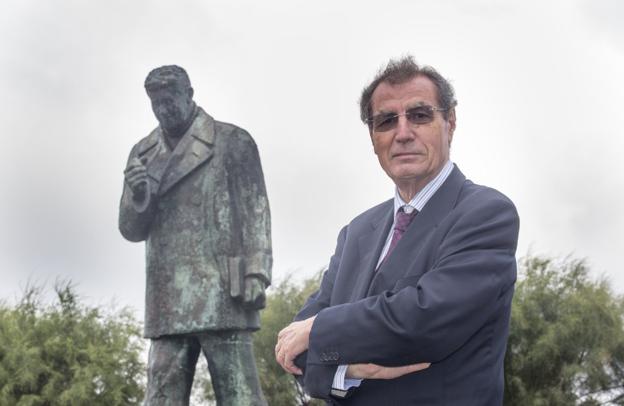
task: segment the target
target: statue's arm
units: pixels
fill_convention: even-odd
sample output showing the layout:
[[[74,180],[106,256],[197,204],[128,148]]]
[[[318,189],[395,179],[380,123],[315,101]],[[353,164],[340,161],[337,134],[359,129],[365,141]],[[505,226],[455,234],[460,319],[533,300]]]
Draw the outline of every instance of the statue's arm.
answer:
[[[148,236],[151,222],[154,212],[154,197],[146,172],[145,175],[145,185],[140,185],[138,189],[135,186],[135,191],[130,187],[133,182],[129,180],[129,176],[137,172],[136,167],[143,165],[137,156],[136,145],[131,151],[126,168],[124,172],[125,177],[119,212],[119,228],[121,233],[127,240],[136,242],[145,240]]]
[[[231,159],[228,174],[233,186],[234,198],[237,213],[241,228],[240,251],[242,262],[242,271],[244,279],[255,278],[262,282],[265,288],[271,284],[272,253],[271,238],[271,224],[270,211],[262,169],[257,148],[252,138],[243,130],[238,130],[235,145],[231,152]]]

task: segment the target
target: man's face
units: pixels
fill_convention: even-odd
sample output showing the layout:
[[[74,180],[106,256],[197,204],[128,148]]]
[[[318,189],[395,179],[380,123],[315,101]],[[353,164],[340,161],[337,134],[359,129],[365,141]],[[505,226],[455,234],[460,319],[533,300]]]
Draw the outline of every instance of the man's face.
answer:
[[[149,94],[153,111],[161,127],[168,133],[172,135],[180,135],[179,130],[184,128],[187,123],[189,118],[193,111],[192,90],[191,88],[184,89],[177,85],[172,85],[160,89],[152,90]]]
[[[405,115],[406,111],[418,106],[428,106],[439,108],[437,100],[437,89],[431,80],[424,76],[418,76],[404,83],[393,85],[386,82],[379,83],[372,96],[371,103],[373,116],[381,114],[400,114],[395,126],[383,131],[372,129],[371,134],[374,150],[383,169],[399,188],[400,191],[412,197],[436,176],[449,158],[449,151],[455,126],[455,111],[449,111],[448,121],[443,119],[442,112],[432,110],[433,120],[425,124],[411,124]]]

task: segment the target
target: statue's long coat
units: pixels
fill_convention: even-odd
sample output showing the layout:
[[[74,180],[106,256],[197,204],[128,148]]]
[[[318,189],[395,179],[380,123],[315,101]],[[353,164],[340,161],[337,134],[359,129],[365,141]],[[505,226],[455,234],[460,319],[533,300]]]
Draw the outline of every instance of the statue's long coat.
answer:
[[[134,201],[131,190],[125,184],[120,206],[119,227],[124,237],[131,241],[146,241],[146,290],[145,337],[152,338],[167,335],[229,329],[259,329],[258,309],[243,308],[242,301],[245,277],[252,276],[259,278],[268,286],[271,276],[271,263],[270,214],[263,176],[256,145],[247,132],[233,125],[216,121],[199,108],[192,125],[172,152],[159,127],[133,147],[129,160],[139,158],[148,169],[150,194],[143,202]]]

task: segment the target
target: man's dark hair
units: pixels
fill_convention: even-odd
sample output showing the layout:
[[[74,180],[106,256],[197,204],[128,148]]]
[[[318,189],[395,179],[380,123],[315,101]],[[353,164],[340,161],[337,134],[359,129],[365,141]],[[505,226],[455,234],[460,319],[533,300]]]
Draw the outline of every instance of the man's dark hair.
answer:
[[[148,93],[152,91],[172,86],[177,85],[182,89],[187,89],[191,87],[190,80],[185,70],[177,65],[166,65],[153,69],[148,75],[144,83],[145,88]]]
[[[439,107],[445,110],[441,113],[446,121],[449,115],[449,111],[457,105],[452,85],[431,66],[420,66],[415,62],[413,57],[409,55],[397,60],[391,59],[388,63],[385,68],[380,69],[371,83],[363,89],[360,99],[360,115],[361,119],[364,123],[368,124],[367,120],[372,116],[372,110],[371,101],[373,93],[380,83],[386,82],[392,85],[402,84],[418,76],[424,76],[431,80],[436,87]]]

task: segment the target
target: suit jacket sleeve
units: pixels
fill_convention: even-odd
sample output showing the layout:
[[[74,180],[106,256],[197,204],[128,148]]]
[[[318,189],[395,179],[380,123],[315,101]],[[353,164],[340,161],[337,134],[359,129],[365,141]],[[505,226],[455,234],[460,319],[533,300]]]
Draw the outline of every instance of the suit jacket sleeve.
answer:
[[[235,216],[234,225],[239,225],[241,231],[234,242],[236,255],[241,257],[243,277],[253,276],[262,280],[266,286],[270,285],[271,279],[272,256],[270,218],[270,212],[262,169],[257,148],[251,137],[243,129],[235,129],[235,141],[230,149],[227,163],[229,184],[235,208]]]
[[[295,320],[304,320],[317,314],[322,310],[329,307],[337,271],[339,267],[348,228],[345,226],[340,232],[337,241],[335,252],[331,258],[329,265],[323,276],[319,290],[309,297],[301,311],[295,316]],[[295,376],[300,384],[305,387],[308,392],[315,397],[324,398],[328,397],[333,383],[333,379],[337,369],[337,365],[312,365],[308,370],[307,357],[307,350],[296,358],[295,363],[303,372],[303,376]],[[311,385],[307,381],[311,381],[315,384]]]
[[[325,308],[319,312],[312,328],[307,356],[308,374],[305,379],[306,386],[313,396],[324,396],[329,389],[318,384],[318,379],[310,374],[312,368],[319,367],[321,371],[329,365],[361,363],[370,362],[388,366],[395,366],[421,362],[436,362],[442,360],[461,346],[496,312],[500,311],[502,306],[499,300],[513,286],[516,276],[515,252],[519,225],[518,216],[512,203],[502,195],[488,189],[479,196],[462,201],[462,207],[455,207],[454,219],[439,245],[434,266],[423,274],[423,270],[408,270],[407,277],[399,280],[393,289],[355,302]],[[339,354],[331,360],[321,354]]]
[[[123,192],[121,200],[119,214],[119,228],[121,233],[127,240],[135,242],[146,240],[149,234],[150,225],[154,214],[153,208],[155,199],[151,190],[148,191],[144,202],[138,202],[134,200],[132,192],[124,180]],[[128,159],[128,164],[132,159],[137,157],[138,143],[132,150]]]

